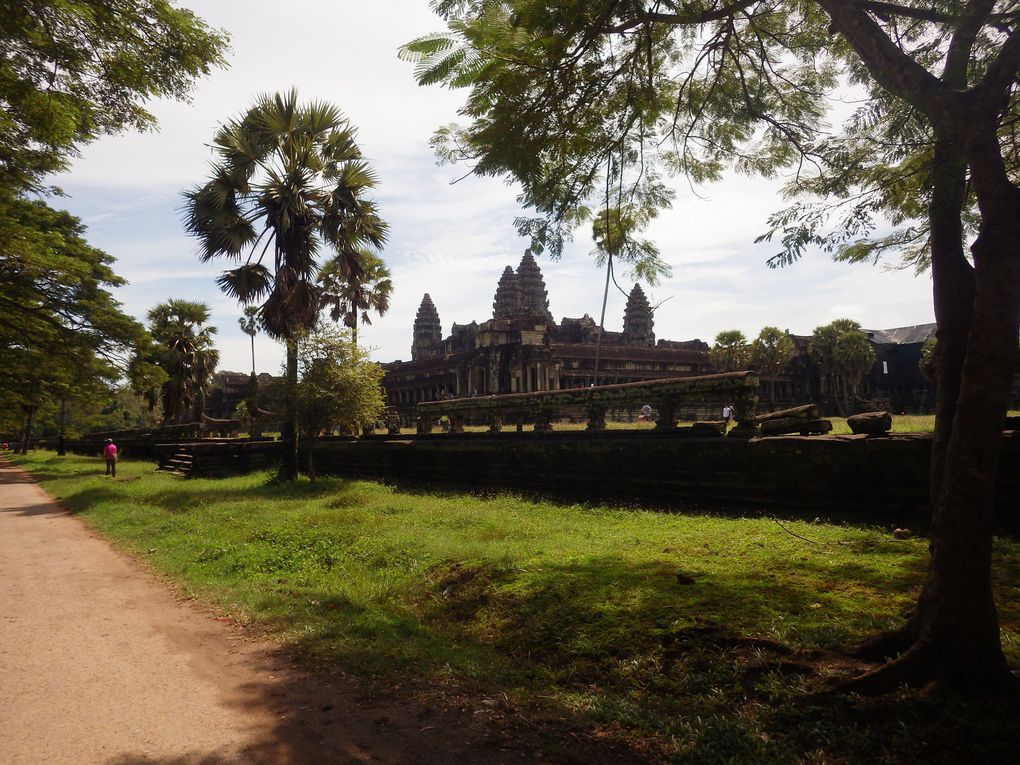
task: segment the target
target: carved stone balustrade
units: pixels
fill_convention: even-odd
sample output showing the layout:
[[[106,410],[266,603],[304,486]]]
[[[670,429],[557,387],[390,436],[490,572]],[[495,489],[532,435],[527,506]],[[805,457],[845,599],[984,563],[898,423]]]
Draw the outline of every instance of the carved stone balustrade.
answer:
[[[487,422],[489,432],[500,432],[505,421],[520,426],[526,418],[535,423],[535,431],[541,432],[553,430],[552,420],[558,412],[570,408],[583,407],[589,415],[588,430],[597,431],[606,429],[605,419],[608,409],[626,407],[637,408],[650,403],[659,413],[656,430],[671,430],[677,427],[676,413],[681,403],[699,401],[726,402],[732,404],[737,425],[732,434],[744,436],[754,435],[756,431],[755,412],[759,382],[757,372],[743,371],[703,376],[666,379],[584,388],[451,399],[419,403],[416,407],[416,429],[419,434],[430,433],[440,418],[447,417],[451,425],[448,432],[462,433],[466,418]]]

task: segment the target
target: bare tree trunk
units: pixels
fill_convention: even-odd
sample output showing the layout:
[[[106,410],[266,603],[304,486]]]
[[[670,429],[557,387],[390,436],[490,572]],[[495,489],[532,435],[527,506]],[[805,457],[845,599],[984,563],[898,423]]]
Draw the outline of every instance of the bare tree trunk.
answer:
[[[1020,318],[1020,261],[1016,244],[1020,239],[1020,192],[1007,178],[993,129],[967,143],[966,153],[982,216],[980,233],[971,250],[975,263],[972,280],[955,256],[938,263],[935,303],[940,313],[940,345],[945,338],[946,346],[939,350],[939,414],[932,466],[933,512],[929,570],[919,600],[911,631],[914,641],[897,661],[849,684],[858,690],[887,690],[901,683],[922,684],[931,680],[979,691],[1016,686],[1001,649],[998,620],[991,587],[992,530],[996,482],[1003,423],[1015,364]],[[969,327],[954,405],[955,366],[964,350],[959,343],[969,317]],[[963,290],[973,290],[973,308],[969,315],[955,278],[963,278]]]
[[[315,482],[317,477],[314,462],[314,449],[317,438],[309,438],[307,443],[306,466],[306,472],[311,482]]]
[[[58,446],[57,452],[58,456],[66,456],[66,451],[65,436],[67,413],[67,403],[66,398],[62,398],[61,403],[59,427]]]
[[[19,454],[26,455],[28,450],[34,423],[34,418],[37,408],[36,406],[29,406],[25,408],[26,414],[22,440]]]
[[[254,346],[255,335],[250,335],[251,343],[252,369],[252,375],[254,376],[256,375],[255,352],[255,344]]]
[[[298,477],[298,442],[296,396],[296,391],[298,372],[298,348],[296,339],[288,339],[286,347],[286,379],[287,394],[285,404],[284,420],[281,435],[283,444],[283,448],[278,476],[281,480],[293,481]]]

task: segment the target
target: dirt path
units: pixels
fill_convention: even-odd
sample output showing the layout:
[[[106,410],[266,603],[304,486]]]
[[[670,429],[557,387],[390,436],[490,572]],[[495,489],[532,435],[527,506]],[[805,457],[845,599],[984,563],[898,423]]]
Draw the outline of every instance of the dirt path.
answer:
[[[117,552],[54,501],[25,474],[0,458],[0,763],[34,765],[49,763],[202,763],[206,765],[233,763],[485,763],[541,761],[542,754],[491,736],[494,726],[472,723],[472,711],[442,710],[391,694],[368,693],[344,677],[330,678],[302,672],[278,646],[248,638],[243,631],[174,596],[172,589],[138,563]]]

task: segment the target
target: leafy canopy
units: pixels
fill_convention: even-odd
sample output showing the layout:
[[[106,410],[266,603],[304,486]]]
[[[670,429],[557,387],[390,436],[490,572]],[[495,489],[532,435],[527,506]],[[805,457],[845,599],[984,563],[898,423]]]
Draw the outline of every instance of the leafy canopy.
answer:
[[[190,11],[163,0],[1,0],[0,11],[0,177],[4,186],[37,187],[44,175],[62,169],[79,148],[102,135],[128,129],[144,130],[153,127],[156,121],[146,107],[148,101],[161,98],[186,99],[196,78],[208,74],[213,66],[222,65],[228,37],[224,32],[211,29]]]
[[[315,436],[323,429],[338,429],[342,432],[360,433],[364,427],[372,425],[381,416],[384,406],[381,382],[384,371],[380,365],[369,360],[366,353],[353,341],[350,329],[326,325],[315,330],[301,339],[299,355],[300,382],[297,387],[298,417],[304,435]]]
[[[681,173],[695,182],[716,180],[730,164],[743,172],[769,174],[800,161],[816,138],[826,105],[823,95],[837,83],[837,69],[826,51],[825,16],[813,3],[732,3],[729,7],[706,1],[645,3],[634,0],[568,0],[552,3],[535,0],[438,0],[431,5],[447,22],[448,31],[423,36],[403,46],[400,56],[415,63],[418,83],[470,89],[462,113],[467,122],[439,129],[432,142],[442,160],[469,163],[475,174],[508,177],[522,185],[521,204],[539,214],[516,222],[519,232],[532,238],[532,251],[547,250],[557,258],[575,227],[593,219],[603,221],[595,237],[629,255],[638,275],[654,275],[665,271],[657,250],[640,236],[657,211],[669,206],[673,193],[662,177]]]
[[[241,302],[261,305],[260,322],[270,336],[287,340],[314,326],[320,310],[320,290],[315,281],[319,266],[317,255],[324,245],[338,254],[366,245],[382,247],[388,230],[373,201],[364,195],[376,185],[377,179],[355,142],[355,130],[337,107],[325,102],[299,103],[296,89],[286,93],[258,96],[256,104],[241,117],[227,123],[217,132],[212,145],[217,156],[207,182],[185,193],[185,226],[199,240],[201,260],[223,258],[236,264],[219,277],[220,288]]]
[[[0,376],[0,407],[11,410],[34,410],[59,398],[81,400],[99,395],[115,382],[126,367],[136,345],[144,340],[144,329],[124,312],[109,290],[124,283],[111,269],[112,257],[84,241],[85,228],[78,219],[39,200],[28,200],[0,187],[0,316],[0,346],[3,350],[3,372]]]

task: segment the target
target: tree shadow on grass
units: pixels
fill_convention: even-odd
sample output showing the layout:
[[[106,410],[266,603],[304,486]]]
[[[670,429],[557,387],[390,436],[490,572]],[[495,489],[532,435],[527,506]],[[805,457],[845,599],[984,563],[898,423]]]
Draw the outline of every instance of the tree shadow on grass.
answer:
[[[871,629],[873,613],[831,615],[823,593],[804,583],[759,580],[751,571],[678,576],[675,564],[660,562],[635,563],[608,556],[525,571],[497,562],[447,561],[432,567],[405,594],[406,610],[353,603],[326,590],[302,592],[318,615],[296,644],[300,652],[331,665],[361,673],[404,676],[428,698],[432,687],[457,697],[516,698],[517,712],[546,737],[568,739],[564,732],[631,748],[632,761],[661,761],[670,751],[681,762],[789,762],[808,751],[821,751],[834,760],[912,762],[924,739],[903,729],[903,719],[925,720],[929,736],[942,731],[944,712],[927,702],[902,712],[894,703],[864,702],[864,712],[841,700],[805,708],[799,700],[808,692],[825,687],[833,678],[819,669],[820,645],[852,645]],[[859,568],[852,573],[860,582],[877,589],[916,583],[920,573],[906,565],[895,583]],[[972,746],[995,752],[1002,742],[962,739],[948,748],[962,762]],[[286,615],[278,617],[277,628],[293,628]]]

